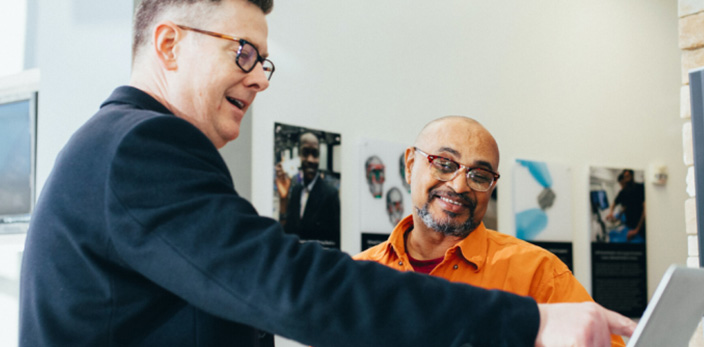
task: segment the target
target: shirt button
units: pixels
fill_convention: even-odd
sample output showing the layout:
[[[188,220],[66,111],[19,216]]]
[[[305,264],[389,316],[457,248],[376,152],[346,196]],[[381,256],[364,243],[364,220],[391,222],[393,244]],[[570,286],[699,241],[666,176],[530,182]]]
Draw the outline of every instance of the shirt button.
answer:
[[[458,265],[456,263],[453,267],[453,269],[456,269],[454,270],[458,269]]]
[[[399,261],[398,264],[399,266],[403,266],[403,262],[401,261]]]

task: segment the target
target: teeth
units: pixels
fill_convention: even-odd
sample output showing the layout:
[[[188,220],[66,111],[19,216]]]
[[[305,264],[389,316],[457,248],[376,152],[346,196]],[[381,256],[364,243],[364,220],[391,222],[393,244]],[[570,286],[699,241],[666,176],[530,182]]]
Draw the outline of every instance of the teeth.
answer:
[[[461,206],[463,205],[455,201],[448,199],[444,197],[440,197],[440,199],[451,204],[459,206]]]
[[[227,100],[236,106],[241,109],[244,107],[244,103],[238,100],[233,98],[227,97]]]

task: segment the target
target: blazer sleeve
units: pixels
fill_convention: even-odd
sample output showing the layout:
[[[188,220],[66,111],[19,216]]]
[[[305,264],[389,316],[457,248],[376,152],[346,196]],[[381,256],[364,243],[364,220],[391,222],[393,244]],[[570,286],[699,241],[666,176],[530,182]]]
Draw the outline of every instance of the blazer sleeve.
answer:
[[[204,135],[188,123],[175,117],[161,117],[138,124],[126,135],[114,154],[109,170],[107,216],[111,241],[120,257],[134,270],[195,306],[220,317],[259,328],[306,344],[318,346],[460,346],[464,344],[504,346],[533,346],[539,324],[537,304],[531,299],[499,291],[490,291],[413,273],[402,273],[372,262],[355,262],[347,255],[338,251],[324,249],[315,243],[299,243],[297,238],[283,233],[281,227],[275,220],[259,216],[251,204],[236,193],[226,166],[218,152]]]

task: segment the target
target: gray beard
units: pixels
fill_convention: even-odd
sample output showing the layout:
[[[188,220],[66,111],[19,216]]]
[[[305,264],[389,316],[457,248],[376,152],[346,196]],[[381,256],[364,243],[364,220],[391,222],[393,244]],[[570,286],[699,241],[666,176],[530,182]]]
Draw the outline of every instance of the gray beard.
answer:
[[[454,223],[449,219],[456,217],[456,214],[451,212],[446,212],[450,217],[437,219],[433,218],[428,210],[429,206],[428,202],[421,208],[415,207],[416,211],[423,222],[427,227],[442,234],[463,238],[467,237],[479,224],[474,222],[474,209],[469,210],[470,214],[467,220],[463,223]]]

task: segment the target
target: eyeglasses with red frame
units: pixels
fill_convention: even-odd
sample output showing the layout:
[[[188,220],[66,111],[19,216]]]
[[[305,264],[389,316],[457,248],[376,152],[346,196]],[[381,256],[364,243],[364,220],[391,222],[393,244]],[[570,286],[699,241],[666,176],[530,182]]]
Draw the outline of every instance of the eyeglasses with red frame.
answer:
[[[428,154],[417,148],[413,147],[415,151],[420,153],[428,159],[430,170],[434,178],[443,181],[450,181],[454,179],[462,169],[466,170],[466,181],[468,186],[475,191],[485,192],[491,189],[499,179],[500,175],[490,170],[479,167],[469,167],[458,163],[451,159],[435,155]]]

